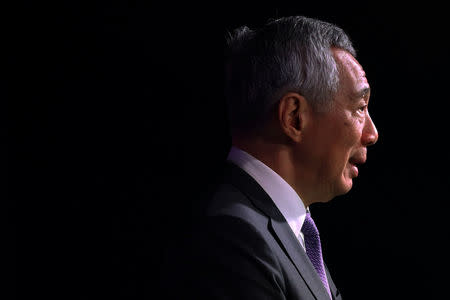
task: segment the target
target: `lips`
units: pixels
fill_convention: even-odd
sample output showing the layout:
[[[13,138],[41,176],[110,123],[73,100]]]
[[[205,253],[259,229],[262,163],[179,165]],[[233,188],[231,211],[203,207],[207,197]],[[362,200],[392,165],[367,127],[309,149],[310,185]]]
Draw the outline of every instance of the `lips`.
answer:
[[[366,161],[366,156],[364,155],[358,155],[350,157],[349,162],[351,165],[351,169],[354,177],[358,176],[359,171],[358,169],[358,165],[364,164]]]
[[[364,157],[352,157],[349,159],[349,163],[353,165],[360,165],[365,163],[366,162],[366,158]]]

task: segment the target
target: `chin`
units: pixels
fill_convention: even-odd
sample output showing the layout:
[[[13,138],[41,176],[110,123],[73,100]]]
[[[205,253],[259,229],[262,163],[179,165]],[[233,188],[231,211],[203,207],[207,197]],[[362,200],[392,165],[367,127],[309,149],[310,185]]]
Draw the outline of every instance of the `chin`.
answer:
[[[353,185],[353,182],[351,178],[344,178],[344,179],[339,185],[336,190],[336,196],[343,195],[349,192],[351,189]]]

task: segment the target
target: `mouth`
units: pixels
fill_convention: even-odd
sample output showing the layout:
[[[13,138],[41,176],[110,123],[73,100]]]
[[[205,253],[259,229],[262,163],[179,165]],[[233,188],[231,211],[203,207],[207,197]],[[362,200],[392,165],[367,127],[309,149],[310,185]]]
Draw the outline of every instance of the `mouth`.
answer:
[[[353,177],[357,177],[359,173],[358,165],[350,163],[351,169],[350,167],[351,172],[350,170],[351,174],[349,174]]]
[[[349,159],[349,163],[351,167],[351,172],[354,177],[357,177],[359,173],[359,171],[358,166],[363,164],[366,162],[366,158],[364,157],[352,157]]]

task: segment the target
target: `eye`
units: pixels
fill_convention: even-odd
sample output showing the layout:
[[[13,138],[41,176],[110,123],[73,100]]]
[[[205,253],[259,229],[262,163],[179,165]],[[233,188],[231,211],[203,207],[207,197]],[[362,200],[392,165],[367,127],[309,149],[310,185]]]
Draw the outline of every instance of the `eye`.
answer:
[[[364,112],[366,110],[367,106],[367,104],[365,104],[361,106],[358,108],[359,111]]]

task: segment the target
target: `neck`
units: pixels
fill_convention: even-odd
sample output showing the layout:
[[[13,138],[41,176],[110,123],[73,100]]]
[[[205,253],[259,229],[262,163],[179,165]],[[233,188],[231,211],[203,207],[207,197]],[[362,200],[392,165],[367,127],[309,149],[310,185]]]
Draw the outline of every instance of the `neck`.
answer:
[[[245,151],[262,162],[269,167],[284,179],[297,193],[302,200],[306,208],[312,203],[317,202],[322,202],[320,196],[316,193],[318,189],[313,189],[307,178],[305,173],[295,160],[295,148],[291,145],[275,141],[268,141],[263,138],[237,138],[233,137],[233,146]]]

